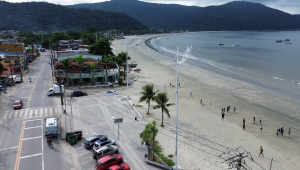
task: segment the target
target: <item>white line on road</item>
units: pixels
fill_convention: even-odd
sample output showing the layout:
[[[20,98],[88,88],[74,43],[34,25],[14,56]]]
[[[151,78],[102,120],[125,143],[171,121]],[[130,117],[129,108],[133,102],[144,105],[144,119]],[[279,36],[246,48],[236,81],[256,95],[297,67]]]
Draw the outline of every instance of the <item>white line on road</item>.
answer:
[[[4,121],[6,119],[8,112],[6,112],[3,119]]]
[[[3,151],[11,149],[18,148],[18,146],[16,146],[14,147],[7,148],[1,149],[0,150],[1,151]]]
[[[4,135],[6,131],[7,130],[4,130],[4,134],[3,132],[0,142],[0,146]],[[6,124],[5,129],[6,129],[8,124]]]
[[[58,113],[58,110],[56,106],[55,109],[55,113]]]
[[[9,119],[12,117],[13,111],[12,111],[9,116]]]
[[[23,116],[27,117],[28,109],[25,110],[25,115]]]
[[[31,157],[42,155],[42,153],[38,153],[40,154],[36,154],[25,156],[19,158],[21,159]]]
[[[39,128],[43,126],[35,126],[35,127],[23,128],[26,129]]]
[[[37,115],[38,109],[35,109],[35,117],[37,117]]]
[[[32,119],[34,120],[29,120],[23,122],[35,121],[41,120],[43,119]]]
[[[29,140],[33,139],[42,138],[42,136],[37,136],[39,137],[26,138],[22,140]]]
[[[40,117],[44,116],[43,115],[43,108],[41,108],[40,111]]]
[[[52,108],[50,108],[50,114],[52,114]]]
[[[45,108],[45,116],[47,116],[47,110],[49,109]]]
[[[21,110],[20,113],[19,117],[22,117],[22,115],[24,111],[25,110]]]
[[[87,161],[81,164],[83,165],[91,161],[96,161],[93,159],[91,159]]]
[[[33,111],[34,110],[30,110],[30,116],[28,117],[32,117]]]
[[[15,110],[15,114],[14,118],[16,118],[18,114],[18,109],[16,112]]]

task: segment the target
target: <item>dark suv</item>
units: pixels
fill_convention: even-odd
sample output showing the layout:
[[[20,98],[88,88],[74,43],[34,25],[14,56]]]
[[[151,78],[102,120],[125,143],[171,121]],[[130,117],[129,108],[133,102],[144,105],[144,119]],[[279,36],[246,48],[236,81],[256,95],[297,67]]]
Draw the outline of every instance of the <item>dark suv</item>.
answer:
[[[92,136],[91,136],[84,141],[84,146],[86,149],[90,149],[93,148],[94,143],[98,140],[103,141],[105,141],[109,138],[105,135],[94,135]]]
[[[73,91],[73,93],[72,93],[74,97],[85,96],[87,96],[87,93],[80,91]]]

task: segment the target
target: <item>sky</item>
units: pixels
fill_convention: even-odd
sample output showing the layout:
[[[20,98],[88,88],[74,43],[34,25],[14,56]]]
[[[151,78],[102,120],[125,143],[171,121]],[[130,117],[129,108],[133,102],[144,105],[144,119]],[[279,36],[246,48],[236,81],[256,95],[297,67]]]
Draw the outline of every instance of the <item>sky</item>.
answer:
[[[248,0],[248,2],[257,2],[266,5],[266,6],[280,10],[290,14],[300,14],[300,0]],[[139,0],[142,1],[154,3],[171,4],[177,4],[189,6],[197,6],[204,7],[214,5],[220,5],[224,4],[228,2],[235,1],[233,0]],[[66,5],[70,5],[84,3],[96,3],[100,2],[109,1],[109,0],[61,0],[45,0],[42,2],[46,2],[55,4]],[[6,0],[4,1],[11,2],[31,2],[31,0]],[[40,1],[35,1],[38,2]]]

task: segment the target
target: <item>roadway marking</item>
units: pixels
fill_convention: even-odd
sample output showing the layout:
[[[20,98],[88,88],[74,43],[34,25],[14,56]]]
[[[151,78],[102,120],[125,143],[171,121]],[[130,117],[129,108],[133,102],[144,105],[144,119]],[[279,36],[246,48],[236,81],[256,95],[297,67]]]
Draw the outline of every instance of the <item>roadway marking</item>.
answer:
[[[50,115],[52,115],[52,108],[50,108]]]
[[[37,117],[38,109],[35,109],[35,116],[33,117]]]
[[[43,109],[41,107],[40,112],[40,117],[44,116],[43,115]]]
[[[9,116],[9,119],[12,117],[13,111],[12,111]]]
[[[24,129],[26,124],[27,123],[23,121],[22,128],[21,130],[19,142],[18,149],[17,153],[15,166],[14,170],[18,170],[19,168],[20,161],[20,157],[22,149],[23,139],[24,133]]]
[[[25,110],[25,115],[23,116],[27,117],[28,109]]]
[[[33,120],[28,120],[24,122],[27,122],[34,121],[43,120],[41,119],[35,119]]]
[[[6,119],[8,112],[6,112],[3,119],[4,121]]]
[[[49,109],[45,108],[45,116],[47,116],[47,110]]]
[[[3,132],[0,142],[1,145],[3,137],[6,131],[4,129],[4,134]],[[5,129],[7,129],[7,125],[9,124],[6,124]]]
[[[29,140],[33,139],[42,138],[42,136],[37,136],[39,137],[26,138],[22,140]]]
[[[42,153],[38,153],[40,154],[36,154],[25,156],[19,158],[21,159],[31,157],[42,155]]]
[[[15,118],[16,118],[18,114],[18,109],[15,113],[14,119]]]
[[[18,148],[18,146],[14,146],[16,147],[13,147],[2,149],[0,151],[10,150],[11,149]]]
[[[20,113],[19,117],[23,117],[22,116],[24,110],[21,110]]]
[[[29,116],[31,119],[33,112],[33,110],[30,110],[30,116]]]
[[[56,106],[55,109],[55,113],[58,113],[58,110]]]
[[[35,126],[37,127],[32,127],[26,128],[24,129],[29,129],[43,127],[41,126]]]

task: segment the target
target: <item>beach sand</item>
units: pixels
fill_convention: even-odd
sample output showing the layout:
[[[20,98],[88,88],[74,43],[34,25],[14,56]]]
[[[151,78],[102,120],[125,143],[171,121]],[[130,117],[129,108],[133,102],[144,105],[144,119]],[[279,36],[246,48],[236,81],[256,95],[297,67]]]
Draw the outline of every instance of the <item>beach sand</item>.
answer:
[[[179,66],[179,78],[180,86],[178,95],[179,95],[178,115],[179,121],[178,154],[178,165],[187,170],[205,169],[205,170],[228,169],[229,166],[219,157],[222,153],[226,153],[232,149],[242,148],[251,154],[255,162],[245,158],[246,164],[254,170],[264,169],[270,169],[271,160],[273,157],[272,170],[296,170],[300,169],[300,136],[299,132],[300,113],[299,105],[300,101],[268,91],[244,82],[219,75],[215,73],[185,63]],[[138,73],[133,71],[129,73],[129,77],[136,77],[137,81],[130,85],[128,90],[132,103],[142,105],[142,107],[136,108],[141,112],[143,117],[141,121],[150,122],[156,119],[159,131],[156,139],[162,147],[165,156],[172,155],[175,159],[175,135],[176,105],[169,107],[171,117],[164,116],[164,128],[160,127],[161,121],[161,110],[150,110],[151,115],[146,115],[148,105],[144,102],[138,103],[142,87],[148,84],[154,84],[154,90],[167,91],[170,103],[176,103],[176,67],[174,65],[174,59],[165,56],[148,47],[144,42],[148,38],[159,35],[144,35],[140,36],[133,36],[128,39],[128,54],[131,58],[130,62],[137,61],[138,66],[143,70]],[[122,39],[113,41],[112,48],[115,54],[126,50],[126,41]],[[221,108],[227,108],[227,105],[231,107],[230,112],[225,114],[225,121],[221,120]],[[281,128],[283,126],[285,130],[284,135],[276,137],[276,129]],[[127,95],[127,91],[126,86],[118,89],[119,94]],[[260,146],[264,148],[264,157],[258,157]],[[260,129],[259,117],[262,119],[263,129],[261,133]],[[246,119],[246,127],[243,131],[243,118]],[[291,135],[286,134],[291,126]],[[253,124],[254,115],[257,123]],[[234,106],[238,109],[233,113]],[[199,105],[202,98],[203,105]],[[170,83],[175,86],[170,88]],[[151,105],[156,104],[151,101]],[[226,158],[225,154],[221,158]]]

